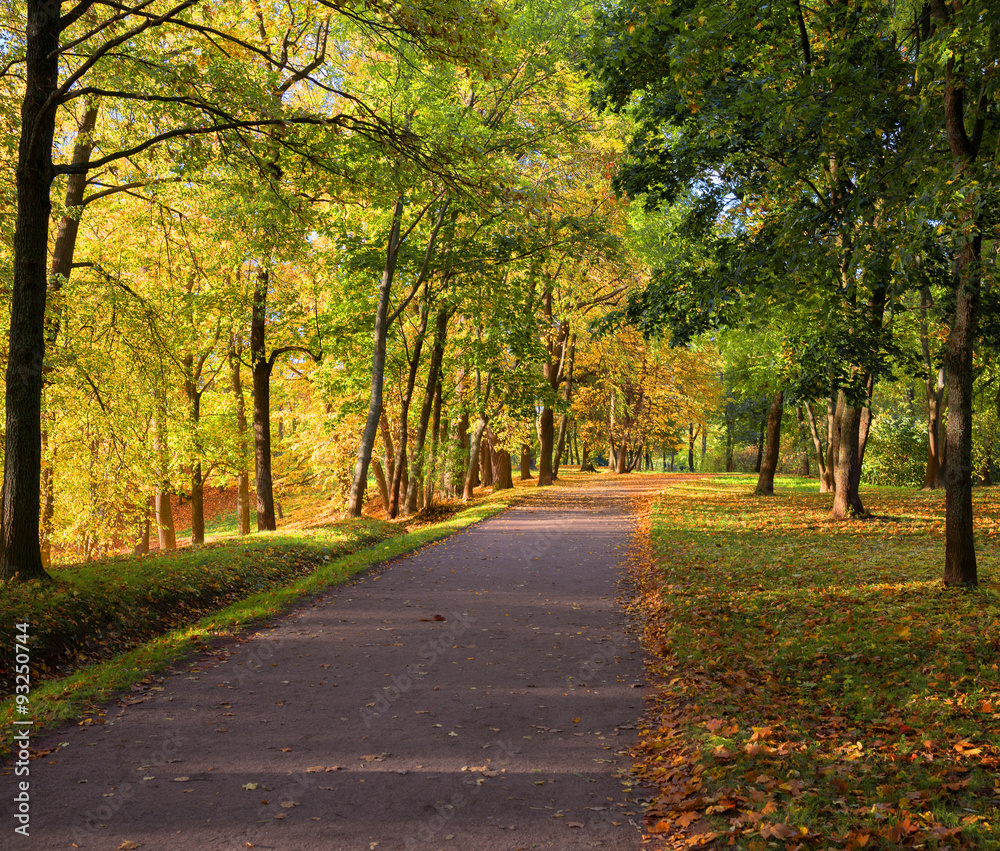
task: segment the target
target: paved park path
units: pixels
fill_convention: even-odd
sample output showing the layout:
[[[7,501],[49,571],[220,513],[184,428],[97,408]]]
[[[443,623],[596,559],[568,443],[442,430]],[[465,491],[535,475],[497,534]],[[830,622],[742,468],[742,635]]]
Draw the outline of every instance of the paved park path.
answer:
[[[519,507],[332,590],[253,634],[184,663],[134,703],[110,707],[103,725],[70,727],[37,744],[57,749],[32,763],[31,838],[25,841],[7,824],[2,848],[231,851],[252,848],[286,851],[357,851],[571,849],[638,849],[640,809],[627,799],[618,772],[625,768],[644,694],[641,651],[625,631],[615,592],[635,527],[634,498],[665,486],[660,477],[595,478],[552,489]]]

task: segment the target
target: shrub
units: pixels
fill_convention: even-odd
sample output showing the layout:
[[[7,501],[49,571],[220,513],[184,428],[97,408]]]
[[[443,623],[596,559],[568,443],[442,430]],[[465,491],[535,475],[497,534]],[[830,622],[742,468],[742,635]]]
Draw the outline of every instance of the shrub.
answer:
[[[927,449],[926,427],[923,422],[907,415],[884,413],[876,416],[872,424],[865,456],[861,479],[864,484],[903,487],[909,486],[918,487],[923,483]]]

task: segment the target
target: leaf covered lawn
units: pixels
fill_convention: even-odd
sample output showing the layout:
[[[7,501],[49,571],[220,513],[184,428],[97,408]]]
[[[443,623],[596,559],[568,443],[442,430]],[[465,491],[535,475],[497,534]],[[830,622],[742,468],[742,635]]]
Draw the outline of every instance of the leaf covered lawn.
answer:
[[[783,849],[1000,848],[1000,595],[996,588],[1000,557],[1000,490],[976,489],[980,589],[972,592],[943,587],[943,494],[884,489],[862,492],[874,519],[837,525],[829,520],[831,497],[818,494],[816,481],[778,479],[775,498],[753,497],[753,478],[728,476],[681,482],[666,491],[650,517],[652,550],[638,568],[634,613],[643,625],[657,685],[656,703],[645,719],[636,751],[636,780],[656,790],[645,824],[652,848]]]

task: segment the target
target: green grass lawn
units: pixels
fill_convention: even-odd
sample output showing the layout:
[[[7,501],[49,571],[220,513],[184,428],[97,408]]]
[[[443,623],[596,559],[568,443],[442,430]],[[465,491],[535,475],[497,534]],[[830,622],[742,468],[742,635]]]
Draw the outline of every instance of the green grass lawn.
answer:
[[[365,569],[443,537],[504,509],[517,497],[508,490],[468,505],[444,520],[408,532],[403,524],[370,519],[339,521],[313,529],[234,537],[197,547],[138,557],[120,557],[82,565],[57,566],[49,570],[54,582],[0,583],[0,630],[7,650],[0,659],[1,719],[0,753],[8,753],[16,707],[14,670],[16,625],[25,622],[30,636],[31,684],[27,714],[15,717],[32,719],[35,732],[95,711],[100,704],[218,637],[231,635]]]
[[[754,476],[723,476],[679,483],[666,491],[651,517],[651,552],[638,570],[639,592],[632,606],[643,625],[658,684],[658,697],[641,730],[636,777],[658,790],[646,823],[654,847],[823,848],[1000,848],[1000,534],[1000,489],[976,490],[980,590],[970,591],[943,587],[943,494],[891,489],[863,489],[862,496],[874,519],[841,523],[828,520],[832,497],[817,493],[817,482],[779,477],[774,498],[753,497]]]

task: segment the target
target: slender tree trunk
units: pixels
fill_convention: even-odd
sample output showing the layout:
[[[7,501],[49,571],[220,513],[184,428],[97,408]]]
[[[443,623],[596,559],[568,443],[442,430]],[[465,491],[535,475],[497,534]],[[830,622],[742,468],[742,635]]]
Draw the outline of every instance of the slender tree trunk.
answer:
[[[389,490],[387,480],[381,463],[378,458],[373,457],[371,460],[371,468],[375,477],[383,507],[386,517],[391,519],[389,513],[388,507],[389,503]]]
[[[480,412],[476,425],[471,434],[470,443],[469,462],[463,486],[462,499],[467,501],[473,498],[479,465],[481,441],[488,423],[485,415]]]
[[[804,406],[807,416],[810,431],[816,453],[820,480],[820,493],[829,492],[830,488],[827,478],[826,454],[818,431],[816,419],[813,411],[809,402],[805,402]]]
[[[56,113],[53,101],[58,87],[61,3],[36,1],[27,3],[25,81],[16,173],[17,207],[10,314],[9,346],[6,376],[6,414],[2,529],[0,533],[0,579],[50,579],[42,565],[39,541],[41,458],[41,402],[45,345],[45,316],[49,222],[51,210],[52,154]]]
[[[755,494],[762,496],[774,496],[774,478],[779,458],[784,395],[783,390],[779,390],[774,394],[767,418],[766,451],[762,453],[762,459]]]
[[[435,491],[438,448],[444,441],[442,434],[442,423],[443,385],[442,376],[439,370],[436,387],[431,429],[432,440],[429,455],[429,462],[427,468],[425,489],[423,502],[425,507],[432,505]]]
[[[836,425],[838,454],[835,475],[835,493],[832,514],[833,519],[841,520],[866,516],[866,512],[860,498],[858,487],[860,479],[860,460],[859,453],[860,441],[861,409],[850,405],[842,392],[838,400],[836,415]]]
[[[688,462],[689,472],[694,472],[694,450],[697,433],[693,423],[689,423],[688,458]]]
[[[250,531],[249,470],[247,465],[248,451],[248,427],[241,375],[241,364],[235,336],[230,342],[229,355],[231,382],[235,402],[238,458],[237,477],[237,509],[239,535],[248,535]]]
[[[269,275],[267,269],[261,269],[257,275],[253,296],[250,341],[250,353],[252,369],[254,450],[257,526],[258,531],[276,531],[271,459],[270,383],[273,361],[267,357],[265,334]]]
[[[68,175],[65,198],[65,210],[58,227],[47,286],[47,310],[45,324],[45,349],[51,353],[55,349],[62,324],[64,309],[60,291],[70,277],[78,234],[87,177],[85,172]],[[51,565],[51,543],[54,531],[53,526],[55,491],[55,478],[52,459],[55,454],[47,427],[42,429],[42,493],[43,503],[41,515],[40,544],[42,564],[46,569]],[[93,148],[93,136],[99,109],[91,104],[86,109],[78,131],[71,160],[74,165],[86,163],[90,158]]]
[[[796,405],[797,436],[802,452],[802,459],[800,463],[800,476],[808,478],[810,475],[810,469],[808,439],[804,437],[805,421],[802,405]]]
[[[161,382],[155,390],[156,415],[154,429],[156,443],[157,471],[158,480],[156,493],[154,497],[154,513],[158,536],[158,546],[161,551],[174,549],[176,545],[176,537],[172,512],[166,424],[167,415],[165,389]]]
[[[399,513],[400,489],[403,488],[404,502],[409,483],[403,484],[404,474],[408,471],[405,454],[408,443],[408,416],[416,381],[423,344],[426,333],[429,310],[430,305],[425,303],[421,311],[419,324],[413,345],[413,353],[410,359],[405,387],[401,399],[399,421],[399,442],[401,457],[393,476],[388,509],[390,518],[394,519]]]
[[[836,468],[839,456],[839,432],[836,419],[836,411],[838,391],[834,391],[827,400],[827,432],[828,436],[827,447],[827,460],[825,478],[827,485],[826,490],[821,485],[821,492],[835,492],[837,487]]]
[[[386,258],[380,288],[373,335],[372,372],[369,409],[358,452],[349,499],[349,516],[357,518],[361,516],[370,462],[383,404],[383,387],[391,290],[398,256],[400,233],[404,202],[401,196],[396,202],[387,247]]]
[[[411,463],[412,469],[406,495],[404,514],[411,515],[417,511],[418,491],[424,478],[425,455],[425,446],[427,431],[430,422],[440,378],[441,366],[443,359],[449,314],[445,308],[441,308],[437,314],[435,324],[435,333],[424,398],[414,443],[414,451]]]

